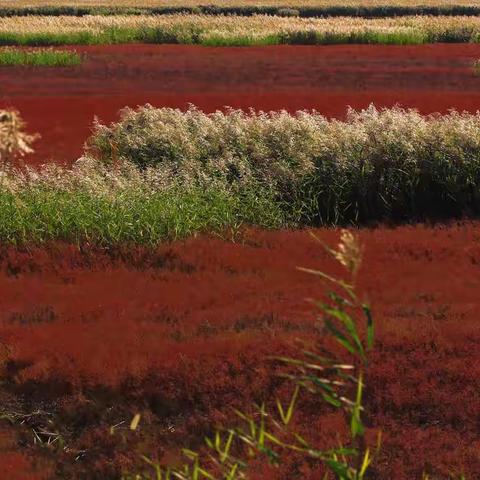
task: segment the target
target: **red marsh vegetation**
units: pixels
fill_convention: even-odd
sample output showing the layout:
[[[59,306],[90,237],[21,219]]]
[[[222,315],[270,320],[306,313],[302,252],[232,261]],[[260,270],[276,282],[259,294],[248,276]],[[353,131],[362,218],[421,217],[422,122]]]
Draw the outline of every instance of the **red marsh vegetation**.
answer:
[[[112,251],[56,244],[46,247],[0,248],[0,330],[3,377],[0,404],[12,423],[2,420],[0,434],[0,478],[43,479],[45,472],[55,472],[55,478],[115,478],[121,469],[132,468],[142,452],[172,459],[179,446],[196,446],[216,423],[228,423],[232,407],[246,408],[251,402],[286,393],[267,357],[296,352],[296,338],[310,345],[323,341],[321,323],[305,297],[321,298],[327,288],[320,280],[294,269],[302,265],[337,274],[339,268],[305,231],[246,231],[237,242],[201,236],[148,251],[137,248]],[[480,222],[437,227],[409,226],[359,231],[366,255],[358,280],[360,293],[371,301],[377,325],[377,343],[369,370],[365,404],[369,431],[383,430],[383,446],[370,478],[410,480],[429,472],[435,478],[447,479],[450,472],[463,472],[473,480],[480,471],[478,424],[480,411]],[[306,401],[298,420],[309,436],[322,444],[333,444],[342,422],[328,408]],[[291,462],[284,471],[263,472],[258,466],[258,478],[320,478],[316,464]],[[59,435],[58,446],[34,446],[34,430],[46,441],[45,431]],[[315,233],[330,245],[338,242],[338,231],[322,229]],[[131,433],[125,426],[136,412],[143,414],[139,430]]]
[[[473,112],[480,109],[480,78],[473,73],[472,62],[480,57],[480,44],[437,44],[416,46],[348,45],[324,46],[287,46],[219,48],[179,45],[123,45],[70,47],[85,55],[85,64],[74,68],[46,68],[0,67],[0,108],[17,107],[33,131],[41,132],[42,138],[36,145],[36,153],[28,159],[33,163],[44,163],[49,160],[72,162],[81,155],[83,142],[89,135],[94,115],[107,122],[116,120],[120,108],[148,103],[152,105],[185,108],[190,102],[207,112],[226,106],[247,109],[279,110],[317,109],[328,117],[343,117],[348,106],[360,109],[373,102],[379,107],[400,104],[405,107],[416,107],[423,113],[444,112],[451,108]]]

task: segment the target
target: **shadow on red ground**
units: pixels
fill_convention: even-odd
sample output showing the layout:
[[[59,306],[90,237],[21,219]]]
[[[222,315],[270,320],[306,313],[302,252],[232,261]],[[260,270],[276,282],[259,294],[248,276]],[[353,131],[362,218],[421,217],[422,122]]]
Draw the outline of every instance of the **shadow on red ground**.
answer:
[[[171,455],[179,446],[196,446],[215,423],[228,423],[232,407],[245,408],[253,402],[287,392],[267,358],[274,354],[295,354],[295,338],[311,343],[322,342],[321,323],[305,297],[321,298],[326,287],[317,279],[294,269],[301,265],[339,274],[337,267],[305,231],[279,232],[247,231],[237,243],[204,236],[160,247],[153,252],[139,249],[109,251],[56,244],[40,248],[2,248],[0,258],[0,335],[3,345],[3,386],[0,392],[2,409],[30,416],[26,422],[1,423],[13,438],[0,444],[0,474],[6,460],[18,458],[17,471],[51,468],[58,478],[115,478],[119,470],[133,468],[141,453]],[[423,226],[360,231],[365,248],[365,261],[358,280],[360,290],[372,303],[378,327],[378,341],[368,376],[366,419],[371,435],[380,428],[384,434],[383,447],[370,478],[408,480],[421,477],[423,471],[445,480],[451,472],[465,472],[473,480],[480,471],[478,424],[480,411],[480,222],[434,228]],[[339,417],[312,401],[306,403],[298,421],[308,436],[323,444],[331,444],[342,431]],[[320,478],[317,465],[289,462],[285,470],[265,473],[259,466],[256,478]],[[48,429],[62,434],[62,448],[34,446],[32,430]],[[338,242],[338,230],[317,230],[319,237],[332,244]],[[138,432],[129,432],[126,426],[136,411],[143,415]]]
[[[472,65],[480,56],[480,44],[436,44],[417,46],[340,45],[334,46],[286,46],[219,48],[178,45],[128,45],[73,47],[85,54],[86,60],[82,66],[73,68],[38,69],[19,67],[0,67],[0,108],[13,106],[19,109],[32,130],[43,134],[37,145],[35,155],[29,157],[29,162],[36,164],[52,160],[70,163],[81,155],[83,143],[89,135],[95,114],[106,123],[117,119],[119,110],[127,105],[133,107],[147,103],[157,106],[185,108],[191,103],[208,112],[227,106],[245,109],[279,110],[316,109],[328,117],[343,117],[348,105],[360,110],[373,102],[378,106],[390,107],[396,104],[417,108],[423,113],[444,112],[452,108],[474,112],[480,108],[480,78],[475,75]]]

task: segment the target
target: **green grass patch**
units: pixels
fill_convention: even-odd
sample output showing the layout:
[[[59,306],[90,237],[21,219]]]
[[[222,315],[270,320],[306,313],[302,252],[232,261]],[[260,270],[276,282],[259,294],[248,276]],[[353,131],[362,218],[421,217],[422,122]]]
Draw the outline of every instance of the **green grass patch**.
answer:
[[[52,46],[75,45],[106,44],[114,43],[114,35],[102,34],[96,34],[86,31],[81,32],[63,33],[50,33],[46,32],[34,33],[24,33],[0,32],[0,46]],[[134,41],[130,39],[120,43],[126,43]]]
[[[28,50],[17,48],[0,48],[0,66],[37,66],[56,67],[76,66],[82,63],[82,58],[77,52],[69,50],[56,50],[51,48],[45,49]]]
[[[269,195],[261,189],[237,192],[214,188],[192,189],[181,188],[149,193],[132,189],[112,195],[103,195],[84,189],[63,190],[46,186],[26,189],[16,193],[6,191],[0,192],[0,241],[14,244],[39,243],[54,240],[105,245],[127,244],[131,243],[153,245],[163,241],[181,239],[203,231],[231,237],[245,224],[257,225],[266,228],[279,228],[288,224],[285,214]]]
[[[299,45],[325,45],[348,44],[373,44],[396,45],[412,45],[423,44],[429,42],[429,38],[427,34],[419,31],[393,32],[383,32],[371,31],[339,33],[337,32],[318,32],[314,30],[309,31],[287,32],[279,35],[278,43],[282,44]]]
[[[208,34],[201,37],[200,43],[204,46],[214,46],[219,47],[223,46],[238,47],[276,45],[283,43],[281,39],[280,35],[250,36],[237,36],[231,35],[229,36],[221,35]]]

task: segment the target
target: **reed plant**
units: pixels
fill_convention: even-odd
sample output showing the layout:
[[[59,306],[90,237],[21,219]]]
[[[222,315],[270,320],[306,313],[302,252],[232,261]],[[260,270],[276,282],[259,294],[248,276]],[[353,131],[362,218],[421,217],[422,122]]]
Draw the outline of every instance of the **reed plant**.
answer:
[[[6,175],[7,170],[17,158],[33,152],[32,143],[39,138],[38,134],[32,135],[25,132],[25,123],[17,110],[0,110],[0,152],[1,178],[2,186]]]
[[[476,215],[480,210],[480,114],[451,112],[447,115],[422,116],[417,111],[398,108],[377,110],[373,105],[362,111],[349,110],[344,121],[328,119],[316,112],[300,111],[293,115],[286,112],[263,112],[231,110],[207,115],[192,107],[187,112],[171,109],[157,109],[148,106],[135,110],[123,110],[120,122],[108,126],[97,124],[88,144],[90,153],[108,166],[116,157],[136,165],[141,169],[158,168],[166,178],[183,178],[187,184],[200,183],[206,178],[217,178],[231,186],[260,184],[276,193],[275,197],[289,217],[302,225],[329,225],[388,220],[398,221],[439,217],[450,218],[468,214]]]

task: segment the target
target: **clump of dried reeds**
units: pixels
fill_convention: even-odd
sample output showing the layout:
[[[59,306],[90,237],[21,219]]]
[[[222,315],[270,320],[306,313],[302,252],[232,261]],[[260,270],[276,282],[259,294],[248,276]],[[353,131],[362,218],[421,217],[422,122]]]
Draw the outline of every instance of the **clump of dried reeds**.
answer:
[[[480,198],[476,192],[480,181],[480,114],[451,112],[447,115],[422,116],[417,111],[398,108],[377,110],[373,105],[362,111],[349,110],[345,121],[330,120],[314,111],[300,111],[293,115],[286,112],[244,112],[236,110],[206,114],[192,107],[187,111],[147,106],[136,110],[124,109],[120,122],[109,126],[97,124],[89,145],[101,161],[112,164],[112,141],[115,146],[115,155],[144,169],[156,168],[163,178],[183,179],[188,184],[199,184],[210,178],[220,179],[231,186],[261,184],[276,192],[278,200],[289,210],[296,204],[295,217],[299,223],[333,224],[388,219],[413,219],[437,214],[449,216],[480,211]]]
[[[17,158],[33,152],[31,145],[39,136],[38,134],[29,134],[24,131],[25,123],[17,110],[0,110],[0,161],[2,172],[2,177],[7,167]]]

